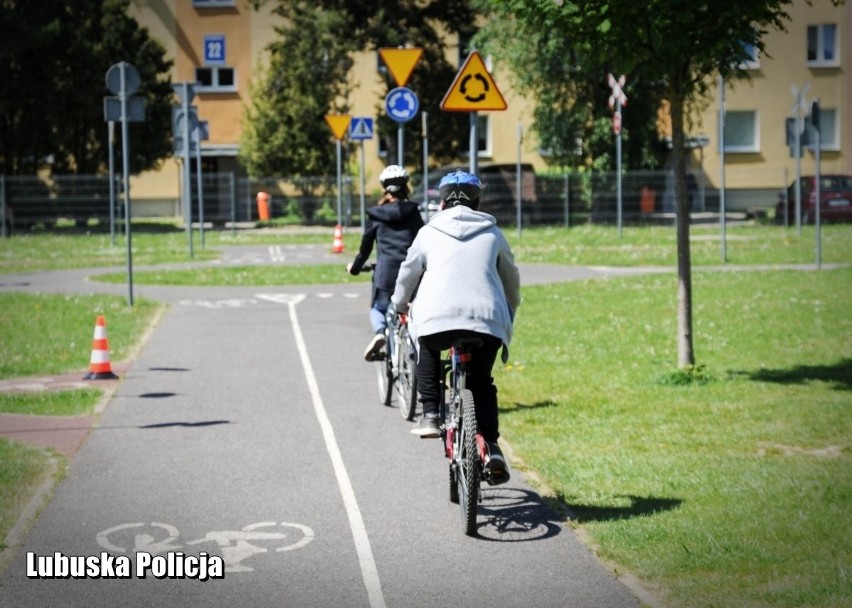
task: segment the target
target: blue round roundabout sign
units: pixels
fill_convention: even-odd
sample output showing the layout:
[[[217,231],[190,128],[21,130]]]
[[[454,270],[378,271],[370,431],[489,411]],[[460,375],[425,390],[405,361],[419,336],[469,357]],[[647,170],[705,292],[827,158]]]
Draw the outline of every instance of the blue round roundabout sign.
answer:
[[[389,92],[385,100],[385,104],[388,115],[391,119],[397,122],[402,123],[410,121],[417,113],[419,109],[419,100],[415,93],[410,89],[405,87],[397,87]]]

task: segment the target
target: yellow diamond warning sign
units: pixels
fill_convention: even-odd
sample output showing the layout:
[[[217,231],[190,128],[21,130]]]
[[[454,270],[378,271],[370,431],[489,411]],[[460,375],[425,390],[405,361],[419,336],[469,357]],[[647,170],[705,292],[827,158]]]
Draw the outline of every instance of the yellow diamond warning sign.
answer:
[[[399,87],[404,87],[423,52],[423,48],[380,48],[379,51],[381,57]]]
[[[507,109],[507,104],[480,55],[476,50],[468,56],[450,88],[445,95],[441,104],[441,109],[447,111],[501,111]]]
[[[338,140],[342,140],[345,136],[348,130],[351,117],[350,115],[342,114],[329,114],[324,117],[327,123]]]

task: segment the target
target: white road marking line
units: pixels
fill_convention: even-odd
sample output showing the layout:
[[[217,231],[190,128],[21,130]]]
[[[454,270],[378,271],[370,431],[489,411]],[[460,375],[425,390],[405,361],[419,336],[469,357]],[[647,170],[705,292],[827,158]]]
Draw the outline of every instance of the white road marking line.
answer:
[[[286,256],[282,249],[280,245],[269,245],[269,254],[271,261],[276,262],[283,262],[286,260]]]
[[[367,590],[371,608],[386,608],[378,572],[365,526],[350,479],[346,470],[333,429],[324,406],[302,334],[296,312],[296,302],[290,301],[288,305],[290,318],[298,351],[301,359],[306,379],[317,418],[321,427],[327,450],[330,457],[349,520],[365,586]]]

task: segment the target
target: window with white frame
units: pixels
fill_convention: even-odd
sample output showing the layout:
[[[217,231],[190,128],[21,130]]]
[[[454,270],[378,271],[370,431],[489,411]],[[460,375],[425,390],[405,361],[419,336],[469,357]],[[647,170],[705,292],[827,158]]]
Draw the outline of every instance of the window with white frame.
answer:
[[[836,109],[826,108],[820,108],[820,150],[836,151],[840,150],[838,117]],[[812,151],[816,149],[814,137],[811,137],[811,142],[808,148]]]
[[[725,115],[724,136],[724,152],[745,153],[759,152],[759,124],[757,111],[727,111]]]
[[[208,92],[217,92],[228,93],[237,91],[235,73],[234,68],[222,66],[205,66],[203,67],[196,67],[195,71],[196,77],[196,81],[199,85],[199,91]]]
[[[837,28],[835,24],[823,24],[821,25],[812,25],[807,27],[807,64],[812,67],[833,67],[839,65],[838,43],[837,36]]]

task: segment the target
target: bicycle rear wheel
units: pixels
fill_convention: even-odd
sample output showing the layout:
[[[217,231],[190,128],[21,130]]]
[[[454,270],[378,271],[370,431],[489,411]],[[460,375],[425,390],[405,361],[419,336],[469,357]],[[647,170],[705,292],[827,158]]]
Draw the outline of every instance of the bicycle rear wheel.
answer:
[[[460,503],[463,526],[466,535],[475,536],[477,532],[476,519],[479,499],[481,472],[479,456],[475,437],[477,432],[477,427],[473,396],[470,390],[465,389],[460,394],[462,413],[461,421],[458,431],[459,435],[458,473],[457,473]]]
[[[416,357],[416,352],[410,339],[407,327],[403,327],[398,336],[400,347],[400,355],[398,359],[397,392],[400,412],[403,418],[410,421],[415,417],[417,398]]]

